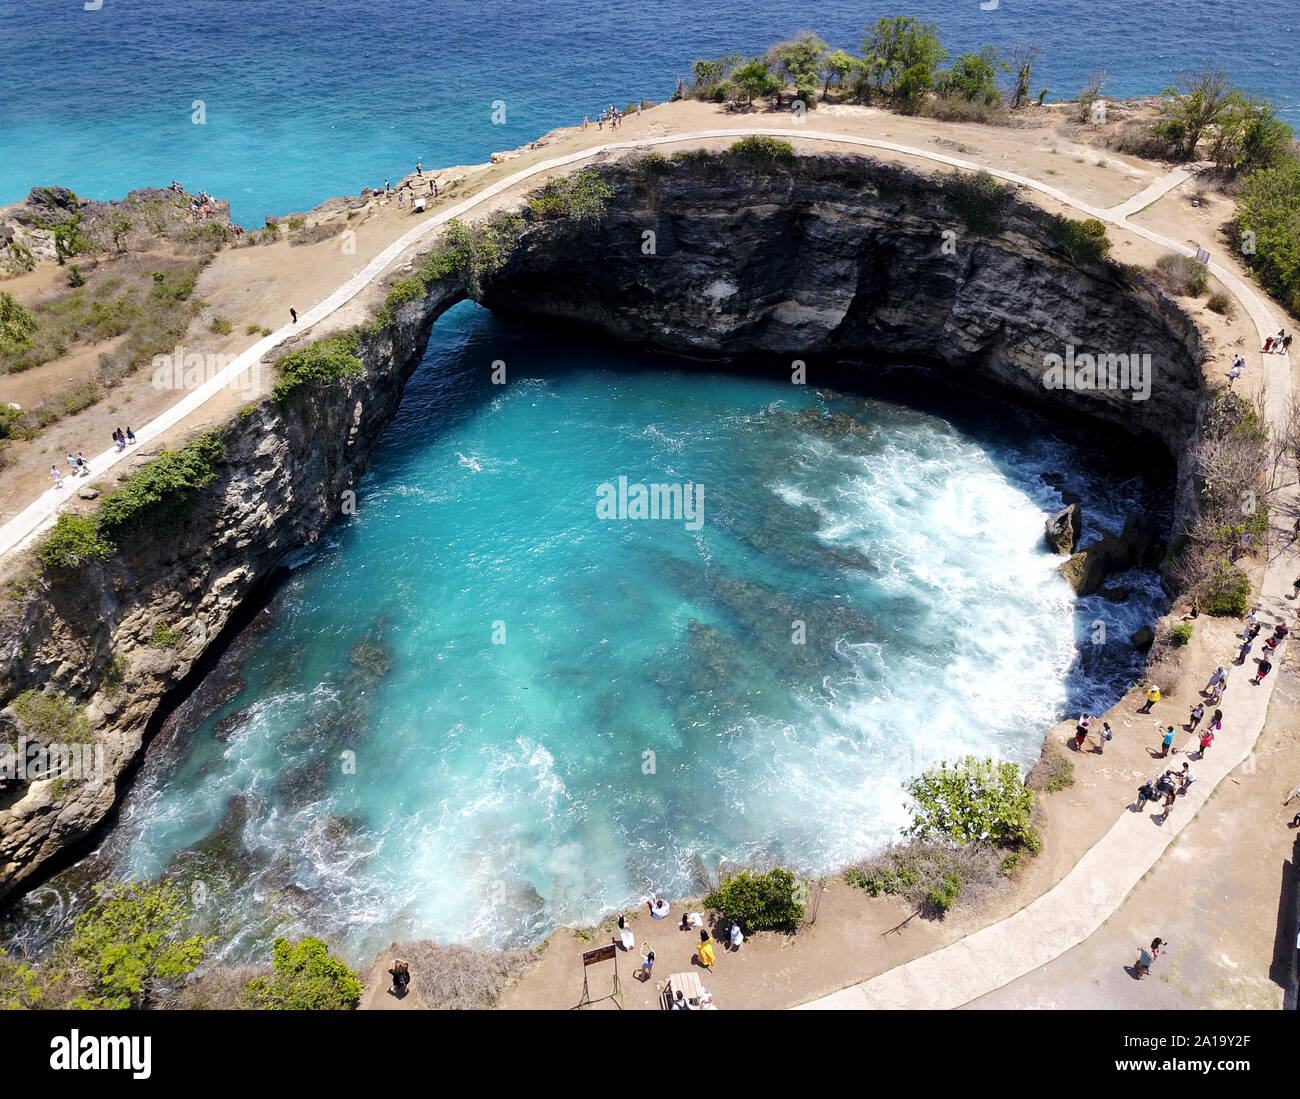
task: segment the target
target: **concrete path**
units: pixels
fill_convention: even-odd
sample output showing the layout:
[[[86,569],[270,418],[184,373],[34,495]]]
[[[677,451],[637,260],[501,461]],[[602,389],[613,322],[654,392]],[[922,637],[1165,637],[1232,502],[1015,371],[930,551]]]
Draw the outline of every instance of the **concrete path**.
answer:
[[[1208,166],[1204,163],[1197,163],[1182,166],[1159,178],[1142,191],[1126,200],[1107,209],[1109,215],[1122,219],[1136,213],[1157,201],[1167,193]]]

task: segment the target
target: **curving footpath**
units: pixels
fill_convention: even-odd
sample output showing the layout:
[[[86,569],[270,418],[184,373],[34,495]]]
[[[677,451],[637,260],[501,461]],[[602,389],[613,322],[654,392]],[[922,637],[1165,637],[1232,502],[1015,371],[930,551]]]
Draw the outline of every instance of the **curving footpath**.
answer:
[[[959,1007],[1049,962],[1095,932],[1201,808],[1222,779],[1248,757],[1264,725],[1275,675],[1254,689],[1241,668],[1224,702],[1229,727],[1216,741],[1214,760],[1198,762],[1198,780],[1179,804],[1179,813],[1158,827],[1147,814],[1122,813],[1114,825],[1054,887],[1014,915],[939,950],[803,1006],[814,1009],[910,1008],[939,1009]],[[1182,255],[1192,256],[1196,250],[1126,220],[1192,176],[1192,169],[1178,168],[1122,203],[1101,209],[1028,177],[938,153],[880,140],[804,129],[799,127],[708,130],[604,144],[545,161],[513,174],[433,216],[385,248],[357,274],[292,324],[251,346],[222,371],[137,433],[138,444],[147,443],[180,422],[286,340],[325,320],[381,276],[403,252],[431,236],[442,225],[529,178],[612,152],[699,140],[767,135],[883,150],[990,175],[1046,195],[1067,206]],[[0,529],[0,554],[8,552],[51,523],[68,494],[50,489]],[[1278,618],[1291,610],[1284,597],[1298,571],[1296,547],[1276,550],[1268,561],[1258,604],[1266,614]],[[1208,270],[1239,300],[1262,340],[1280,327],[1268,303],[1232,271],[1212,261]],[[1288,420],[1292,388],[1289,356],[1281,356],[1281,367],[1268,382],[1265,413],[1275,431]],[[131,453],[111,449],[91,460],[97,475],[118,464]],[[1273,512],[1293,513],[1300,493],[1294,484],[1280,492]],[[1274,662],[1280,666],[1286,641]]]

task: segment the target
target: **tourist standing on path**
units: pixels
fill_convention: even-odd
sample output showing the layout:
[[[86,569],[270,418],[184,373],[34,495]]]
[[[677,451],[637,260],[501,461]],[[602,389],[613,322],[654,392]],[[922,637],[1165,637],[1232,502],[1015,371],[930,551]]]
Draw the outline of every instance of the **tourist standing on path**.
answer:
[[[1153,782],[1149,779],[1139,787],[1137,794],[1137,800],[1135,808],[1138,812],[1142,810],[1146,802],[1156,800],[1156,796]]]
[[[640,978],[643,983],[648,983],[652,978],[652,973],[655,960],[655,951],[646,943],[647,950],[642,955],[643,959],[640,971]]]
[[[1159,819],[1161,822],[1166,821],[1176,800],[1176,793],[1171,789],[1166,795],[1163,805],[1163,811]]]
[[[1090,715],[1086,712],[1082,714],[1076,727],[1075,742],[1076,750],[1082,752],[1086,743],[1091,719]]]
[[[1194,732],[1203,718],[1205,710],[1203,702],[1198,702],[1192,709],[1190,716],[1190,727],[1189,731]]]
[[[136,439],[129,425],[126,428],[125,437],[128,446],[135,445]]]
[[[1105,744],[1113,739],[1113,733],[1108,722],[1103,722],[1103,727],[1099,739],[1097,750],[1097,754],[1104,754],[1104,750]]]
[[[1212,675],[1202,691],[1203,695],[1209,693],[1215,686],[1223,684],[1226,680],[1226,673],[1223,667],[1219,666]]]
[[[68,452],[67,457],[67,461],[71,469],[72,475],[76,475],[78,471],[78,464],[76,459],[72,453]]]
[[[1175,727],[1170,725],[1163,737],[1162,744],[1161,759],[1168,755],[1173,743],[1175,735]]]
[[[88,476],[90,471],[88,463],[84,457],[83,453],[79,451],[76,458],[76,465],[83,477]]]
[[[416,169],[417,176],[422,177],[422,170],[421,161],[417,158]]]
[[[1181,779],[1181,787],[1178,792],[1180,796],[1186,794],[1189,787],[1196,779],[1195,773],[1190,767],[1190,763],[1185,761],[1183,765],[1182,770],[1178,777]]]
[[[1138,713],[1149,713],[1153,705],[1161,699],[1160,688],[1156,685],[1152,685],[1147,693],[1147,698],[1145,704],[1139,709]]]
[[[1259,660],[1256,674],[1253,680],[1253,685],[1259,685],[1263,679],[1272,669],[1272,665],[1266,655]]]
[[[701,928],[700,935],[700,943],[697,949],[697,957],[702,967],[712,970],[716,961],[712,938],[707,930]]]
[[[290,307],[290,311],[293,325],[297,323],[298,316],[295,308]]]
[[[61,489],[63,485],[62,479],[62,475],[57,466],[52,466],[50,472],[54,482],[54,487],[57,489]]]
[[[1284,336],[1282,343],[1282,353],[1287,354],[1292,341],[1292,336],[1288,334]]]

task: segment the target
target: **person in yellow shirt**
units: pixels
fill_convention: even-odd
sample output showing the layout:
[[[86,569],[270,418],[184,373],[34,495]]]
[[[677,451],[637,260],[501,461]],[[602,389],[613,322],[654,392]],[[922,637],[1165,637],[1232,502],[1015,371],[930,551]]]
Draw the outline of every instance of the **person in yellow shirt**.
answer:
[[[1157,702],[1161,700],[1161,692],[1158,686],[1153,684],[1147,692],[1147,702],[1139,709],[1138,713],[1150,713],[1152,706]]]
[[[707,929],[700,929],[700,944],[697,950],[697,956],[701,965],[711,970],[714,966],[716,960],[713,942]]]

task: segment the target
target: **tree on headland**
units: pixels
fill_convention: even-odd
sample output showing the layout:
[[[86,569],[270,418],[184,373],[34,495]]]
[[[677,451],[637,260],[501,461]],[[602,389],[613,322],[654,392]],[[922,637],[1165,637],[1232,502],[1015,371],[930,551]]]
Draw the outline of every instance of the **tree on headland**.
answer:
[[[909,16],[881,17],[862,40],[862,56],[876,92],[890,99],[912,102],[933,87],[937,67],[949,55],[942,49],[938,27]]]
[[[1007,65],[993,46],[986,46],[977,52],[970,52],[960,55],[949,69],[939,74],[937,87],[941,94],[956,96],[971,102],[982,102],[988,105],[996,104],[1002,97],[996,83],[997,73],[1007,71]]]
[[[1294,140],[1291,128],[1278,117],[1277,106],[1269,100],[1234,89],[1216,120],[1215,134],[1210,153],[1217,169],[1230,177],[1273,166],[1288,152]]]
[[[1092,106],[1101,97],[1101,93],[1108,79],[1108,72],[1104,69],[1090,71],[1086,78],[1085,83],[1079,94],[1078,101],[1077,117],[1079,121],[1086,122],[1091,121]]]
[[[730,79],[741,94],[745,95],[747,105],[752,105],[753,98],[775,94],[780,88],[780,80],[770,72],[770,64],[765,58],[755,57],[734,70]]]
[[[1042,59],[1043,53],[1041,43],[1037,41],[1027,42],[1022,41],[1013,44],[1006,53],[1008,71],[1014,74],[1015,86],[1012,96],[1012,109],[1018,109],[1029,100],[1033,68]]]
[[[308,936],[295,945],[282,937],[275,940],[273,946],[273,967],[270,975],[252,979],[247,988],[248,996],[259,1008],[275,1010],[353,1010],[359,1004],[362,992],[362,982],[341,960],[330,956],[328,945],[319,939]]]
[[[823,62],[823,68],[825,76],[825,83],[823,89],[823,97],[827,94],[831,81],[835,81],[837,87],[843,87],[844,80],[852,73],[859,62],[843,49],[837,49],[826,56]]]
[[[1233,89],[1225,71],[1206,68],[1182,75],[1175,84],[1165,90],[1164,95],[1169,97],[1163,107],[1166,117],[1162,124],[1165,134],[1178,149],[1183,159],[1190,159],[1195,153],[1196,147],[1205,131],[1216,123],[1232,99]]]
[[[798,96],[806,101],[813,97],[822,68],[822,60],[828,49],[827,44],[810,31],[802,31],[795,39],[774,45],[768,52],[768,60],[795,86]]]

